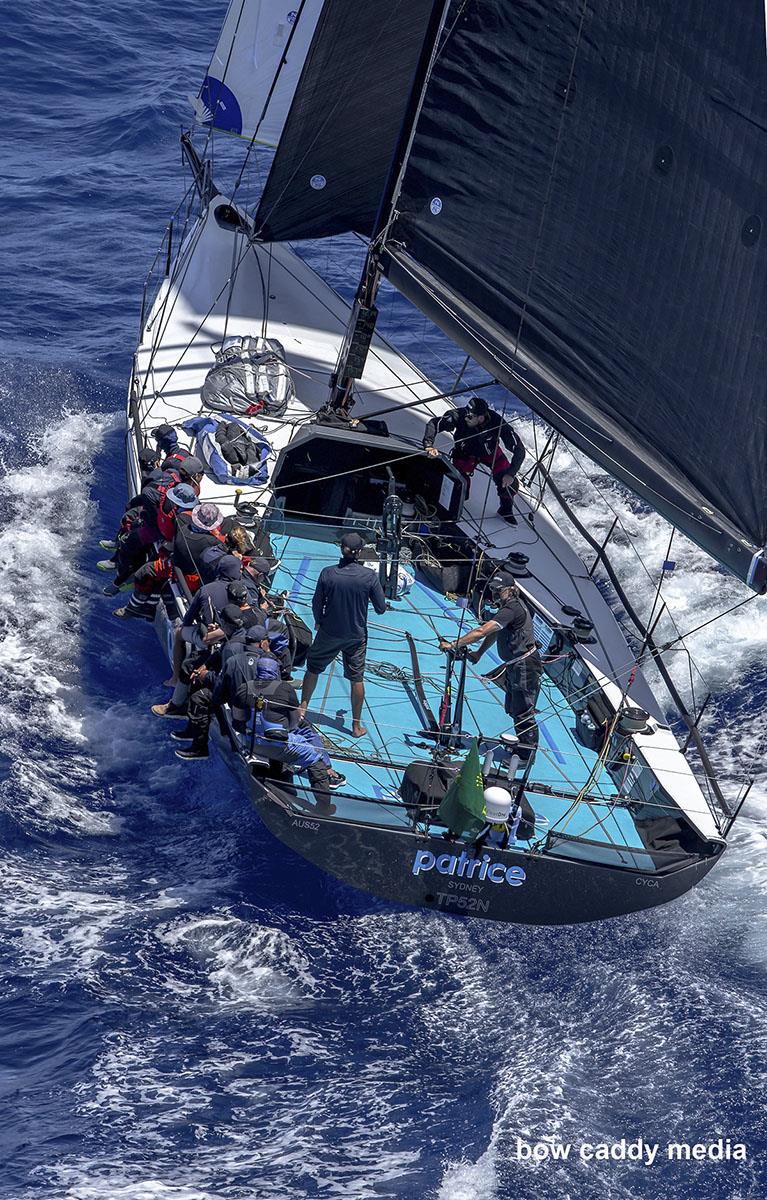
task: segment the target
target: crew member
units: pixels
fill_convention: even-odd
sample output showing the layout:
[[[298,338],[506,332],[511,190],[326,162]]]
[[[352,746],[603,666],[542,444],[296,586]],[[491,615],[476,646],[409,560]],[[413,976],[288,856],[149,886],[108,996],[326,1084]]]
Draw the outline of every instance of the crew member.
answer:
[[[221,626],[220,615],[228,604],[235,605],[240,614],[242,632],[261,618],[249,606],[246,590],[240,580],[241,560],[235,555],[224,554],[216,562],[216,579],[201,586],[198,576],[196,589],[182,621],[175,631],[172,656],[173,674],[164,684],[175,689],[170,703],[152,706],[152,711],[159,716],[185,716],[189,677],[191,670],[205,660],[207,650],[230,635]]]
[[[365,545],[364,539],[357,532],[349,532],[341,538],[341,558],[337,565],[325,567],[320,574],[312,602],[316,633],[306,658],[306,667],[299,711],[302,719],[305,715],[319,676],[340,653],[343,659],[344,676],[351,684],[352,735],[355,739],[362,737],[367,733],[361,722],[364,699],[364,674],[367,640],[367,613],[370,602],[378,614],[386,612],[386,601],[377,573],[359,562],[359,556]]]
[[[189,514],[183,514],[177,517],[172,557],[174,565],[179,567],[185,575],[196,571],[204,583],[211,582],[216,576],[216,564],[218,559],[228,553],[219,529],[222,519],[220,511],[215,503],[205,502],[200,504]]]
[[[178,757],[190,762],[208,757],[208,731],[213,711],[225,702],[230,703],[235,729],[245,732],[250,711],[255,708],[252,749],[270,761],[270,775],[280,780],[287,769],[289,783],[292,772],[307,773],[316,804],[316,811],[329,815],[336,810],[329,802],[329,792],[343,785],[345,778],[332,768],[329,757],[317,732],[301,723],[296,692],[288,683],[281,681],[279,664],[264,648],[268,644],[263,627],[253,627],[248,633],[247,642],[241,653],[230,659],[216,677],[202,667],[199,672],[204,686],[195,692],[189,708],[189,722],[185,728],[170,735],[175,741],[191,741],[190,747],[175,751]]]
[[[174,573],[170,552],[164,543],[155,550],[155,556],[137,568],[133,575],[133,592],[127,605],[114,611],[115,616],[121,618],[141,617],[153,621],[160,596],[167,583],[173,579]],[[172,507],[174,523],[176,514],[190,514],[197,506],[197,495],[190,484],[179,484],[168,490],[164,500],[168,508]],[[185,573],[186,586],[192,594],[200,590],[200,578],[196,571]],[[119,589],[115,584],[103,589],[106,595],[116,594]],[[239,570],[239,559],[233,559]]]
[[[160,469],[156,451],[144,448],[139,453],[142,487],[139,494],[131,498],[123,516],[114,554],[110,560],[101,560],[97,565],[100,570],[116,572],[114,581],[102,590],[107,597],[116,595],[139,567],[151,557],[152,545],[169,534],[161,532],[158,526],[159,509],[170,491],[184,479],[184,487],[199,495],[199,486],[194,481],[202,476],[184,475],[183,469],[167,471]],[[202,469],[203,464],[195,458],[188,457],[185,463]],[[171,503],[167,511],[174,511]]]
[[[455,443],[451,455],[453,464],[469,482],[478,464],[489,466],[499,497],[498,514],[511,524],[517,524],[513,512],[513,498],[520,489],[516,477],[526,453],[523,443],[512,427],[479,396],[472,396],[464,407],[430,419],[424,434],[423,445],[430,457],[439,454],[433,444],[438,431],[447,431],[453,434]],[[510,457],[506,457],[500,446],[504,446]]]
[[[230,587],[241,580],[241,561],[237,556],[224,553],[215,562],[215,578],[210,582],[206,583],[195,593],[183,619],[182,628],[188,636],[187,640],[192,640],[192,631],[200,620],[207,626],[217,624],[218,615],[227,603],[234,603],[236,599],[229,595]]]
[[[121,540],[125,537],[132,525],[138,521],[140,514],[132,511],[141,508],[143,499],[139,492],[129,500],[122,518],[120,527],[114,539],[102,539],[97,543],[103,550],[117,551]],[[139,451],[138,458],[142,488],[149,482],[162,482],[163,474],[160,468],[159,451],[147,447]],[[113,553],[111,558],[97,562],[97,569],[104,571],[114,571],[116,567],[116,553]]]
[[[172,425],[165,423],[156,427],[152,432],[152,437],[157,445],[157,453],[162,459],[163,470],[168,470],[176,467],[189,456],[189,452],[180,446],[176,429]]]
[[[512,576],[503,573],[494,577],[490,584],[494,602],[498,603],[499,609],[494,617],[452,642],[444,639],[440,640],[440,650],[455,651],[477,642],[481,643],[476,651],[467,656],[472,663],[477,663],[487,649],[495,643],[503,665],[498,672],[503,671],[506,696],[505,710],[513,719],[515,731],[520,741],[520,749],[532,758],[538,746],[539,732],[535,711],[541,684],[542,664],[534,636],[531,615]]]
[[[160,510],[168,491],[173,490],[180,484],[190,487],[199,497],[200,485],[204,471],[204,464],[196,456],[186,455],[182,461],[162,468],[160,481],[145,484],[142,489],[143,517],[143,524],[147,529],[146,537],[153,542],[159,540],[170,540],[173,536],[173,524],[168,529],[161,519]],[[172,506],[167,512],[172,512]]]

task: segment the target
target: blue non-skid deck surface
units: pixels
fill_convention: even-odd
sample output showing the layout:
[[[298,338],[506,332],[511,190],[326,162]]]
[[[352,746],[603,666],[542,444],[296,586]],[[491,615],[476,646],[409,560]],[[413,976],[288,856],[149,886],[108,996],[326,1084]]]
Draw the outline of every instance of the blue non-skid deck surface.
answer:
[[[409,826],[411,821],[396,799],[405,765],[430,758],[412,685],[412,666],[406,630],[415,640],[424,688],[433,713],[438,713],[445,683],[445,656],[438,648],[438,637],[454,638],[477,623],[473,614],[417,579],[410,592],[381,617],[369,611],[365,720],[368,736],[356,741],[351,738],[350,692],[339,658],[320,678],[307,715],[329,744],[330,753],[348,780],[346,791],[395,803],[375,807],[339,795],[335,798],[339,816]],[[642,844],[630,814],[623,807],[613,807],[617,791],[608,773],[602,770],[588,788],[589,796],[600,796],[601,802],[580,802],[569,816],[570,801],[529,792],[527,796],[536,814],[536,840],[552,827],[571,836],[640,850]],[[560,693],[545,677],[537,709],[541,743],[531,778],[567,792],[576,792],[588,782],[597,757],[572,738],[573,715]],[[339,559],[336,545],[299,536],[273,538],[275,552],[282,561],[274,579],[275,590],[288,590],[291,606],[312,627],[311,601],[319,571]],[[462,729],[470,734],[495,736],[514,727],[503,709],[504,691],[481,677],[500,661],[494,651],[488,651],[477,666],[468,665]],[[394,767],[354,763],[344,757],[348,752],[398,764]],[[630,864],[652,870],[652,861],[646,854],[626,856]],[[600,857],[594,847],[582,848],[589,858]],[[405,679],[385,677],[380,668],[391,676],[403,671]],[[457,678],[454,674],[453,695],[457,689]]]

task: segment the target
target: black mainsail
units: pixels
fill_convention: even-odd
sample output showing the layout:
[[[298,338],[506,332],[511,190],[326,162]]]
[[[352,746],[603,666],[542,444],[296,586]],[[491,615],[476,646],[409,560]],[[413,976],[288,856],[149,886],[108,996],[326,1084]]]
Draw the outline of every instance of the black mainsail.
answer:
[[[767,582],[767,412],[765,408],[767,249],[767,107],[764,11],[753,3],[701,6],[688,0],[589,1],[574,6],[559,0],[453,0],[424,93],[380,260],[392,283],[530,407],[734,573],[761,591]],[[320,22],[260,210],[264,234],[281,239],[328,234],[351,228],[371,232],[372,194],[387,174],[357,147],[376,136],[364,90],[342,108],[342,137],[332,138],[309,67],[312,55],[332,53]],[[297,161],[328,179],[340,174],[344,191],[357,166],[364,221],[347,200],[330,209],[331,194],[295,186]],[[315,116],[293,141],[293,115],[300,113],[311,82]],[[384,115],[381,149],[392,156],[395,124]],[[402,75],[392,75],[400,119],[406,110]],[[383,17],[363,3],[370,34]],[[416,5],[422,21],[443,5]],[[332,73],[324,78],[331,97],[337,84]]]

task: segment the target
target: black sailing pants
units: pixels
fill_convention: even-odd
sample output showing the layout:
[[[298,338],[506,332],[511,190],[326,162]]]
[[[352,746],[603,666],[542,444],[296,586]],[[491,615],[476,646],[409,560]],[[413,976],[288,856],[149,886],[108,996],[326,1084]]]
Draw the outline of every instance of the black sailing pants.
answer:
[[[515,731],[520,741],[521,748],[528,748],[531,755],[535,753],[539,739],[539,728],[534,714],[541,685],[543,669],[540,654],[536,651],[516,664],[507,664],[505,675],[505,687],[506,691],[505,712],[513,718]]]

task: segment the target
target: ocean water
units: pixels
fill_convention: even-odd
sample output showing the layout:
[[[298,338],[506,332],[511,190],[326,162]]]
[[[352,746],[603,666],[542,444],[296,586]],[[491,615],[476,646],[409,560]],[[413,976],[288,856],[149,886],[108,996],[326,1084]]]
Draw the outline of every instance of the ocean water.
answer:
[[[112,532],[125,495],[121,416],[145,273],[184,186],[176,141],[223,16],[223,3],[118,4],[111,0],[4,9],[4,185],[0,194],[0,276],[4,301],[0,351],[0,638],[0,1085],[0,1196],[5,1200],[302,1200],[313,1196],[410,1200],[637,1200],[665,1195],[738,1200],[765,1195],[764,1083],[767,1060],[764,708],[767,695],[767,607],[753,602],[694,636],[697,694],[712,688],[706,737],[722,770],[757,776],[727,857],[704,885],[671,907],[590,927],[550,929],[504,927],[394,909],[347,890],[290,854],[266,834],[223,761],[190,768],[175,758],[150,711],[166,671],[150,630],[119,627],[100,592],[96,540]],[[581,514],[599,529],[612,520],[592,485],[597,481],[623,519],[617,554],[635,600],[648,612],[669,535],[662,522],[562,450],[558,469]],[[651,1142],[744,1142],[745,1163],[518,1162],[517,1138],[578,1144],[641,1139]],[[664,595],[680,630],[695,628],[746,593],[680,538]],[[434,331],[390,294],[384,305],[386,326],[410,354],[446,383],[459,364]],[[306,251],[341,288],[352,288],[358,249],[348,240]],[[688,663],[680,656],[673,666],[682,687],[689,685]]]

